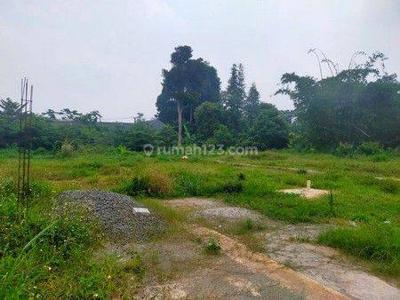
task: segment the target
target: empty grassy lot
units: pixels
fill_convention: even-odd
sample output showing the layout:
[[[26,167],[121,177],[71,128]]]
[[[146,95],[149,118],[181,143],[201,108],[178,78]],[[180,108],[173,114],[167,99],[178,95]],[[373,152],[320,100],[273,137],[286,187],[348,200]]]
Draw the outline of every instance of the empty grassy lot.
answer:
[[[93,188],[118,191],[138,197],[163,199],[190,196],[208,196],[222,199],[231,204],[254,209],[269,217],[293,223],[305,222],[337,224],[340,228],[331,230],[319,237],[319,242],[339,249],[362,260],[375,271],[396,279],[400,279],[400,180],[400,157],[393,154],[383,156],[360,156],[353,158],[341,158],[326,154],[301,154],[288,151],[270,151],[248,156],[192,156],[187,160],[183,160],[178,156],[164,156],[148,157],[138,153],[121,152],[111,149],[106,151],[90,151],[75,153],[70,157],[63,158],[49,154],[35,154],[32,163],[32,176],[36,186],[35,191],[37,200],[32,208],[37,219],[47,222],[43,216],[50,211],[53,197],[61,191],[69,189],[84,189]],[[2,151],[0,155],[0,165],[1,199],[5,204],[6,195],[16,177],[17,167],[17,154],[12,151]],[[327,196],[314,200],[306,200],[297,196],[278,193],[279,189],[304,186],[309,178],[312,182],[313,187],[331,190],[334,197]],[[75,239],[82,239],[82,248],[76,251],[88,251],[92,245],[85,232],[76,233]],[[93,264],[89,267],[100,270],[108,270],[109,265]],[[97,284],[100,279],[90,277],[87,289]],[[66,276],[73,276],[73,272],[65,266],[60,266],[65,272]],[[62,285],[66,278],[53,281],[53,285]],[[2,213],[9,212],[11,208],[2,206]],[[77,264],[84,264],[77,255]],[[7,228],[2,228],[3,233],[7,234]],[[7,263],[3,263],[3,269],[7,269]],[[71,230],[68,226],[62,232]],[[3,239],[1,247],[7,244]],[[103,288],[112,289],[112,285]]]

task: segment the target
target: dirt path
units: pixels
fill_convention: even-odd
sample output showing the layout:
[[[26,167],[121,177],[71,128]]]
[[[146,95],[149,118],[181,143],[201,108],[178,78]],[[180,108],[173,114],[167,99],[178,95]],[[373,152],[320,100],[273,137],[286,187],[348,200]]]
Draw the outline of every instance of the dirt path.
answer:
[[[218,238],[222,249],[225,254],[234,261],[248,268],[254,272],[260,273],[277,282],[286,288],[297,294],[303,295],[307,298],[314,299],[349,299],[346,296],[328,287],[324,286],[296,271],[284,266],[269,258],[265,254],[251,252],[246,246],[233,239],[214,230],[203,227],[196,227],[192,230],[195,234],[199,235],[205,239],[209,238],[210,236]]]
[[[165,202],[168,206],[191,212],[194,219],[198,217],[206,221],[216,230],[211,229],[201,226],[194,226],[193,233],[205,239],[210,236],[215,236],[220,241],[223,253],[231,259],[234,263],[238,264],[254,273],[263,275],[271,281],[276,282],[282,287],[298,296],[303,296],[310,299],[343,299],[347,298],[366,299],[400,299],[400,290],[377,277],[368,273],[362,268],[353,264],[331,248],[315,245],[308,242],[314,239],[322,231],[328,229],[330,225],[312,225],[308,224],[290,225],[268,219],[251,210],[228,206],[216,200],[193,198],[170,200]],[[254,253],[241,243],[221,232],[225,224],[250,219],[264,224],[266,229],[255,234],[258,241],[262,242],[265,253]]]
[[[320,232],[328,228],[330,225],[287,225],[280,229],[264,235],[266,251],[271,258],[277,261],[282,262],[290,266],[323,284],[331,287],[338,291],[359,299],[400,299],[400,290],[390,285],[379,278],[366,272],[363,268],[354,265],[346,259],[341,256],[339,252],[331,248],[307,243],[302,241],[312,240],[316,238]]]

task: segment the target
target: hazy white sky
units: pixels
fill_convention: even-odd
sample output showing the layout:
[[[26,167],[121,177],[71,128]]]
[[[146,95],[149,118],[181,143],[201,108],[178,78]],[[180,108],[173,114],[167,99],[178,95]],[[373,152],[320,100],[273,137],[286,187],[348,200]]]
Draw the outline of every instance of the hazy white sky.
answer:
[[[170,54],[176,46],[186,44],[193,48],[195,57],[201,56],[216,67],[225,88],[231,64],[242,62],[245,67],[247,85],[254,81],[261,93],[263,101],[271,102],[281,109],[292,107],[290,100],[282,97],[270,97],[276,90],[281,75],[287,71],[318,76],[318,68],[314,57],[306,54],[309,48],[320,48],[333,60],[345,66],[355,50],[373,51],[380,50],[390,58],[387,63],[388,71],[400,73],[400,0],[317,0],[313,1],[287,0],[225,0],[170,0],[92,1],[52,0],[24,1],[0,0],[0,97],[19,98],[20,76],[28,76],[35,85],[34,111],[41,112],[48,108],[59,109],[67,107],[82,111],[99,110],[106,120],[120,120],[127,121],[138,112],[143,112],[148,119],[156,113],[155,100],[161,89],[161,69],[169,67]]]

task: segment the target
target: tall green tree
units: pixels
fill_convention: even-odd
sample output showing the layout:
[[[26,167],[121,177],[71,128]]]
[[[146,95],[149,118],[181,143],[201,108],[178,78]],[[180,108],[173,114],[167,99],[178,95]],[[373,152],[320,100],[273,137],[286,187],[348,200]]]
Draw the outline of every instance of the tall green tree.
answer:
[[[244,102],[244,111],[247,121],[248,122],[252,122],[252,121],[255,117],[259,108],[260,102],[260,95],[256,87],[255,83],[253,83],[249,90],[248,95],[246,98]]]
[[[196,59],[192,59],[192,49],[188,46],[178,46],[171,55],[171,70],[163,70],[162,93],[158,96],[156,105],[158,112],[157,117],[163,122],[170,124],[177,125],[178,129],[178,144],[182,144],[182,137],[183,123],[188,123],[191,128],[194,124],[194,112],[197,106],[206,101],[213,102],[218,102],[220,93],[220,79],[218,78],[216,69],[211,66],[201,58]]]
[[[242,118],[242,114],[244,103],[246,96],[245,85],[244,70],[242,64],[237,65],[233,64],[230,77],[228,81],[228,85],[226,90],[223,94],[223,103],[228,115],[228,122],[230,127],[237,132],[240,131],[241,122]]]
[[[274,105],[268,103],[264,103],[259,105],[260,106],[252,126],[248,134],[251,144],[257,146],[261,150],[273,148],[278,149],[286,147],[288,143],[289,129],[288,123],[283,115],[278,111]]]
[[[15,102],[11,99],[9,98],[4,99],[6,100],[2,99],[0,101],[0,116],[2,116],[8,118],[14,118],[17,116],[18,110],[20,106],[17,102]]]
[[[205,142],[208,139],[213,136],[215,131],[224,121],[224,113],[223,108],[220,104],[216,103],[209,102],[205,102],[198,106],[195,112],[196,127],[196,131],[197,135],[201,142]]]
[[[8,147],[16,143],[18,135],[18,125],[17,118],[18,110],[20,105],[16,102],[12,101],[13,100],[9,98],[4,99],[0,99],[0,148]]]

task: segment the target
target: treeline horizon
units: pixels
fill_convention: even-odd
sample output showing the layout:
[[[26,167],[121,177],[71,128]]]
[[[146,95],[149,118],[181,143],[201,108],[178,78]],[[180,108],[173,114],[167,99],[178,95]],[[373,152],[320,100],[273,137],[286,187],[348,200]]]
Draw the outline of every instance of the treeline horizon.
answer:
[[[301,76],[294,73],[284,73],[281,78],[281,87],[274,93],[288,95],[293,102],[294,110],[280,111],[274,105],[260,101],[260,94],[255,83],[246,88],[244,66],[240,63],[232,65],[226,90],[221,90],[221,81],[215,68],[202,58],[193,58],[191,46],[178,46],[171,55],[171,67],[167,70],[162,70],[162,90],[156,101],[157,112],[156,117],[159,122],[149,122],[139,113],[131,124],[120,122],[101,122],[102,115],[96,110],[85,114],[68,108],[57,111],[50,109],[41,114],[34,114],[31,131],[33,149],[58,150],[65,144],[69,144],[76,148],[88,145],[123,146],[130,150],[141,151],[145,144],[166,146],[200,144],[208,144],[229,146],[255,146],[261,150],[289,148],[304,151],[310,150],[351,152],[362,144],[375,144],[374,147],[400,148],[400,85],[396,74],[388,74],[385,64],[387,58],[381,53],[377,52],[369,56],[362,52],[356,52],[347,69],[341,70],[329,59],[318,61],[320,68],[323,63],[330,71],[330,75],[324,78],[322,72],[319,79],[309,76]],[[18,145],[19,134],[18,129],[19,104],[11,99],[0,99],[0,149]],[[353,63],[356,56],[363,56],[365,61],[360,64]]]

